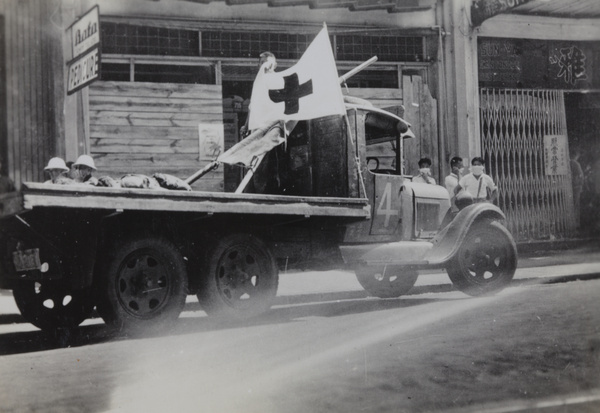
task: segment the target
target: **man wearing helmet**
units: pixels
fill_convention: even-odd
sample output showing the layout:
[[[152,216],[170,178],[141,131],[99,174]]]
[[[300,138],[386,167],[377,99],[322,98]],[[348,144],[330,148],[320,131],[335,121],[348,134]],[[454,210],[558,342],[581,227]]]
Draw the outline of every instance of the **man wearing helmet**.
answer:
[[[58,157],[54,157],[49,160],[48,165],[44,169],[49,175],[51,178],[43,183],[50,184],[68,184],[74,182],[65,175],[69,170],[65,163],[63,159]]]
[[[83,183],[91,185],[97,185],[98,181],[94,176],[93,178],[93,173],[96,169],[94,161],[92,157],[88,155],[81,155],[76,161],[73,165],[74,170],[72,175],[76,183]]]

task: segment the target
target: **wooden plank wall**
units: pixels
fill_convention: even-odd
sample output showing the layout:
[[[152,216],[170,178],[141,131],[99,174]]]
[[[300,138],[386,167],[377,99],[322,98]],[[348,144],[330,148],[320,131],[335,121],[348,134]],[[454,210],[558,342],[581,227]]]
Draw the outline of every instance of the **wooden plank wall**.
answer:
[[[56,89],[63,85],[62,35],[64,30],[60,27],[61,21],[61,4],[59,0],[40,1],[36,0],[22,0],[18,1],[0,1],[0,13],[4,21],[3,43],[2,80],[4,84],[2,92],[0,129],[0,155],[4,164],[3,168],[19,189],[21,181],[40,181],[44,179],[43,168],[50,157],[56,156],[56,137],[61,118],[61,111],[62,100],[56,100]]]
[[[432,173],[437,182],[443,184],[443,177],[441,175],[441,168],[438,148],[439,142],[438,137],[437,114],[437,107],[436,100],[432,97],[428,87],[422,80],[421,76],[403,76],[402,80],[403,86],[402,90],[405,109],[405,114],[404,118],[412,125],[412,130],[417,139],[406,139],[404,145],[404,156],[406,169],[406,173],[413,176],[418,174],[418,160],[425,157],[432,159]]]
[[[137,173],[151,176],[154,172],[168,173],[184,179],[203,167],[208,163],[209,159],[200,159],[198,123],[223,124],[223,114],[221,85],[203,85],[100,81],[92,84],[89,89],[90,147],[98,169],[97,176],[108,175],[116,178],[129,173]],[[195,190],[223,191],[223,170],[219,169],[201,178],[193,186]]]
[[[350,88],[347,90],[342,88],[344,95],[365,99],[371,102],[376,108],[383,108],[403,105],[403,99],[402,90],[390,88]]]

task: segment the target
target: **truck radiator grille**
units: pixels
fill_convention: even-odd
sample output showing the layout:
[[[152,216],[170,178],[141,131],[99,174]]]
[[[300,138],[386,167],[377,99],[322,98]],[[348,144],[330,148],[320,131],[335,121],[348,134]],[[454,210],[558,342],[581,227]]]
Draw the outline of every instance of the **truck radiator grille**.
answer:
[[[439,212],[440,208],[439,204],[417,202],[416,207],[415,233],[418,238],[433,238],[439,227]]]

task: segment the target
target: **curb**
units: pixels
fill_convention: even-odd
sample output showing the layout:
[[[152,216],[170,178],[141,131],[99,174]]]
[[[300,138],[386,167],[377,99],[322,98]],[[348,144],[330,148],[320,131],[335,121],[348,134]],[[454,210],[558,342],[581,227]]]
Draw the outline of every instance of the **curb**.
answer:
[[[545,251],[568,250],[588,246],[593,246],[597,247],[600,246],[600,237],[591,237],[587,238],[562,239],[548,240],[540,240],[517,243],[517,249],[519,254],[528,254],[537,253]]]

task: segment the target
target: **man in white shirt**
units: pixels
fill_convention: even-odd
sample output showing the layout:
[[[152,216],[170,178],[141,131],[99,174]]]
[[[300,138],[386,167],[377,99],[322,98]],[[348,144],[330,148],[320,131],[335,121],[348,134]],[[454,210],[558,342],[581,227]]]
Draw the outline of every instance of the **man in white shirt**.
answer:
[[[464,169],[463,164],[462,158],[458,157],[454,157],[450,160],[451,172],[449,175],[445,177],[445,186],[450,196],[451,200],[451,207],[453,212],[459,211],[456,205],[456,198],[455,189],[458,185]]]
[[[472,159],[470,169],[471,173],[466,175],[460,179],[458,184],[455,189],[455,194],[457,194],[463,189],[467,191],[472,196],[475,203],[480,202],[494,202],[497,196],[497,188],[492,178],[484,173],[484,160],[480,157],[476,157]]]
[[[436,180],[432,177],[430,168],[432,163],[429,158],[423,158],[418,161],[419,170],[419,174],[414,177],[413,178],[412,182],[417,183],[424,183],[436,185]]]

